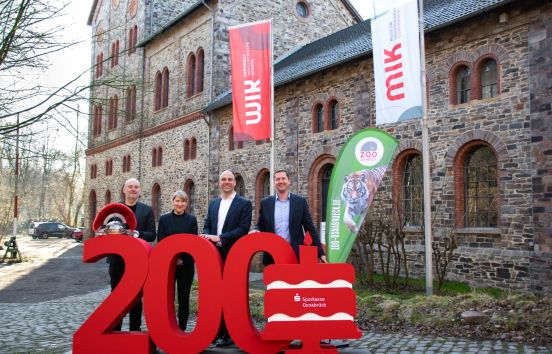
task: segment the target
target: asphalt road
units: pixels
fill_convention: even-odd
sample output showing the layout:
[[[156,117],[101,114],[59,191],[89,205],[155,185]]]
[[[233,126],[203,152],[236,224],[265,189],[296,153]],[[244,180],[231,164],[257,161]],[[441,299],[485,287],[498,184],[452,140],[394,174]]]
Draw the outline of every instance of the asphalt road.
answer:
[[[0,263],[0,303],[34,303],[62,298],[68,296],[86,294],[106,287],[109,283],[107,264],[103,258],[96,263],[82,263],[83,243],[77,243],[71,239],[62,239],[54,238],[33,240],[30,236],[17,236],[18,247],[22,254],[25,262],[9,264]],[[0,259],[4,255],[5,249],[0,252]]]

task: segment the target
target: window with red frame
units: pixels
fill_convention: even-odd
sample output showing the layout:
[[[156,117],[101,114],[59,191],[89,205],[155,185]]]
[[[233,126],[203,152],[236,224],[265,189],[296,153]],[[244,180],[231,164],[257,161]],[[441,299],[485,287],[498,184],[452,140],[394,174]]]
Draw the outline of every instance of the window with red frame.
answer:
[[[184,142],[184,161],[186,161],[190,159],[190,141],[189,139],[185,139]]]
[[[197,154],[197,141],[195,137],[192,137],[191,141],[190,142],[190,159],[195,159]]]
[[[126,91],[126,107],[125,118],[127,122],[130,122],[134,120],[136,115],[136,86],[134,85],[129,87],[128,87]]]
[[[201,92],[203,92],[204,86],[204,52],[202,48],[198,48],[196,56],[195,75],[195,88],[194,93],[197,94]]]
[[[107,176],[111,176],[113,173],[113,160],[110,159],[105,161],[105,175]]]
[[[161,101],[161,108],[164,108],[168,106],[169,96],[169,71],[166,67],[163,69],[162,76],[162,80]]]
[[[111,130],[116,129],[118,124],[118,96],[116,95],[109,100],[110,105],[109,109],[108,124],[108,129]]]
[[[92,164],[90,167],[90,178],[93,179],[97,178],[97,164]]]
[[[131,159],[130,155],[125,155],[123,158],[122,167],[123,173],[130,172]]]
[[[187,97],[191,97],[194,95],[195,91],[195,87],[196,81],[195,77],[196,73],[196,58],[194,53],[190,53],[188,57],[187,64],[187,85],[186,89]]]

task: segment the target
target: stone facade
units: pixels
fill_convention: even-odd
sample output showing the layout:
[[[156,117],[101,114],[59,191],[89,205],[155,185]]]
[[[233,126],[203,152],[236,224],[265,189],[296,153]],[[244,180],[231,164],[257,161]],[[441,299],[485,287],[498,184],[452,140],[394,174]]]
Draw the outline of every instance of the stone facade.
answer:
[[[494,286],[507,289],[552,292],[551,249],[552,245],[551,162],[552,137],[550,79],[551,24],[552,8],[547,1],[525,2],[515,1],[499,8],[426,33],[427,88],[434,229],[437,238],[452,230],[458,242],[449,277],[478,286]],[[208,1],[210,9],[201,6],[152,39],[146,39],[144,47],[131,56],[132,75],[145,77],[139,97],[139,118],[115,131],[89,138],[87,168],[96,163],[99,169],[98,178],[86,180],[90,203],[101,205],[107,188],[117,197],[124,179],[135,176],[141,180],[144,200],[151,203],[153,188],[161,187],[160,211],[169,211],[172,191],[184,188],[185,181],[193,181],[196,192],[194,211],[201,226],[209,199],[218,194],[217,179],[222,170],[231,169],[238,173],[245,186],[245,196],[254,202],[254,211],[262,194],[263,177],[269,168],[270,145],[245,142],[243,148],[229,147],[229,133],[232,121],[232,106],[228,105],[205,114],[201,110],[230,87],[228,35],[227,26],[273,17],[275,58],[286,56],[296,47],[351,25],[356,22],[341,1],[309,2],[313,13],[305,20],[294,13],[295,1],[262,2],[244,1]],[[322,178],[333,165],[341,147],[355,131],[375,124],[375,113],[372,57],[362,56],[275,88],[275,167],[291,170],[292,191],[308,197],[314,221],[319,225],[322,218]],[[470,144],[483,144],[493,151],[497,162],[498,218],[496,227],[476,228],[466,226],[461,212],[463,197],[462,181],[458,181],[458,171]],[[475,71],[487,57],[497,61],[499,95],[458,104],[452,100],[455,69],[460,62]],[[419,122],[408,121],[381,127],[401,141],[395,161],[412,151],[421,152],[421,131]],[[186,96],[187,56],[200,48],[205,52],[204,90],[190,97]],[[313,110],[316,105],[339,102],[339,124],[337,129],[313,133]],[[407,247],[411,271],[416,275],[423,275],[423,235],[419,228],[409,228]],[[166,67],[170,71],[169,105],[165,108],[154,111],[152,86],[156,73]],[[377,196],[380,201],[400,200],[400,172],[394,164]],[[197,158],[183,160],[183,140],[197,138]],[[163,148],[163,164],[152,168],[152,149]],[[123,173],[120,167],[125,154],[131,155],[131,171]],[[103,174],[104,160],[114,159],[113,176]],[[114,87],[93,93],[95,97],[109,97]],[[473,87],[479,87],[479,79],[475,77]]]

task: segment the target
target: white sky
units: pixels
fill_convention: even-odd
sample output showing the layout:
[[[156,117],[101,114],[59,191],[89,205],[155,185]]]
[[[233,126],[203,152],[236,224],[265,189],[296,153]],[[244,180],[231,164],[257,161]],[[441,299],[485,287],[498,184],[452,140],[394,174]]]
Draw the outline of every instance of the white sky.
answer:
[[[69,30],[65,31],[65,38],[69,41],[77,41],[81,43],[61,52],[52,55],[50,59],[51,67],[41,76],[40,80],[45,86],[54,87],[58,87],[68,82],[88,69],[91,64],[91,46],[90,42],[91,32],[91,28],[87,24],[88,16],[92,4],[92,0],[52,0],[61,3],[69,3],[66,10],[67,16],[64,22],[69,25]],[[364,19],[371,17],[372,9],[372,0],[349,0]],[[70,147],[74,146],[74,138],[68,134],[68,139],[48,139],[54,142],[56,147],[65,150]],[[63,133],[64,129],[56,127],[51,123],[53,130],[51,134],[56,134]],[[90,79],[90,75],[84,75],[81,79],[81,84],[86,85]],[[79,120],[80,129],[84,128],[87,117],[82,116]],[[88,112],[87,101],[81,104],[80,110],[84,112]]]

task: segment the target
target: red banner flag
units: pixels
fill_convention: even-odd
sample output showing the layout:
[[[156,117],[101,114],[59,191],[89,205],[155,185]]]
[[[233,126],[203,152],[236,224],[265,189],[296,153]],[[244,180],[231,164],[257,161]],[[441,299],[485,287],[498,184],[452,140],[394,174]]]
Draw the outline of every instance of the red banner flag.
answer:
[[[233,109],[233,132],[235,141],[264,140],[271,137],[271,122],[272,100],[271,89],[272,85],[271,74],[272,69],[271,38],[271,20],[257,22],[243,25],[229,27]]]

